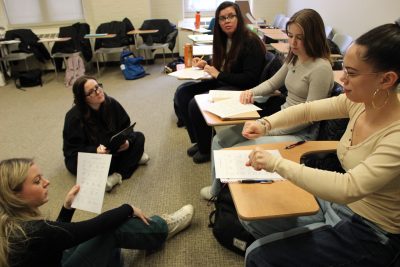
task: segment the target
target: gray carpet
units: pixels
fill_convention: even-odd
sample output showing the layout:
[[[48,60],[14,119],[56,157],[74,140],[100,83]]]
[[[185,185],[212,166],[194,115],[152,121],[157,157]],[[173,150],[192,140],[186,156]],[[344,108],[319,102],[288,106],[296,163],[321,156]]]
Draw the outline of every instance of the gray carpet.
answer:
[[[182,82],[163,73],[161,64],[146,66],[147,72],[151,74],[136,81],[125,81],[118,67],[107,67],[98,80],[103,83],[106,93],[115,98],[124,106],[133,121],[137,122],[135,129],[143,132],[146,138],[145,150],[151,158],[147,166],[140,166],[132,177],[106,195],[104,200],[103,211],[110,209],[124,203],[130,203],[141,208],[148,215],[172,212],[189,202],[196,208],[192,226],[168,241],[162,250],[149,254],[139,251],[123,250],[124,266],[244,266],[243,258],[221,247],[214,238],[208,226],[208,214],[214,208],[199,197],[199,190],[210,183],[210,163],[197,165],[186,154],[186,150],[190,145],[186,130],[177,128],[172,101],[176,87]],[[56,81],[54,73],[49,73],[44,76],[45,85],[41,87],[28,88],[24,91],[18,90],[10,79],[5,87],[0,87],[0,159],[15,157],[33,157],[51,183],[50,200],[41,210],[49,219],[55,219],[62,204],[64,196],[75,182],[75,178],[64,168],[62,149],[62,131],[65,114],[72,105],[72,89],[64,87],[62,74]],[[75,221],[91,218],[94,214],[77,210],[74,217]]]

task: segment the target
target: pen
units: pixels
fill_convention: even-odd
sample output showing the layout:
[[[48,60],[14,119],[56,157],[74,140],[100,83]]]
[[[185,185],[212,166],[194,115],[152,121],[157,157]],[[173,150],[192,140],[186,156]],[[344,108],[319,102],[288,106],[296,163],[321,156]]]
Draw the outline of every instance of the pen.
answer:
[[[248,179],[244,180],[241,180],[238,182],[243,183],[248,183],[246,184],[255,183],[259,183],[268,184],[273,183],[273,180],[253,180]]]
[[[305,143],[306,141],[304,140],[300,140],[302,141],[299,141],[295,143],[289,145],[284,148],[286,149],[290,149]]]

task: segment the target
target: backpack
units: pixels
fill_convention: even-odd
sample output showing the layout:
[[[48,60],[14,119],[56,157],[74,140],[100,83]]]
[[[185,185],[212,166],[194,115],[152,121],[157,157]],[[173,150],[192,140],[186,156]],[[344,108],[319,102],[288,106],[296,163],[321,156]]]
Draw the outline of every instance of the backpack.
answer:
[[[75,53],[67,59],[66,69],[65,74],[65,86],[72,86],[76,79],[84,75],[85,73],[85,68],[83,59],[80,56],[78,51],[77,53]]]
[[[140,78],[146,75],[146,73],[143,67],[140,63],[144,59],[141,57],[135,57],[133,53],[131,51],[127,50],[123,50],[120,59],[121,63],[120,67],[126,80],[132,80]]]
[[[255,239],[251,234],[244,229],[238,218],[237,212],[232,199],[229,188],[226,183],[224,184],[216,199],[215,204],[215,210],[210,213],[209,218],[209,227],[212,228],[213,234],[219,243],[226,248],[240,255],[244,256],[247,248]]]
[[[23,87],[32,87],[40,85],[41,86],[43,85],[42,78],[42,74],[41,70],[37,69],[33,69],[35,70],[24,71],[14,72],[12,76],[13,76],[15,84],[18,89],[20,89]]]

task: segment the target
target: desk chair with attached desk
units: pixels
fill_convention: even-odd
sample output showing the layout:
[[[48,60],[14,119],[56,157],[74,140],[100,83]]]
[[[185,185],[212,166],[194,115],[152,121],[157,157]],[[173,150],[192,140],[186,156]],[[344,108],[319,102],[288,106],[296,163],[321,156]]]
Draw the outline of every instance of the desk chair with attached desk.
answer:
[[[102,61],[104,62],[106,61],[105,56],[107,54],[114,54],[119,53],[120,55],[122,51],[127,49],[130,50],[130,45],[134,43],[133,39],[126,34],[130,29],[127,30],[127,21],[131,22],[125,17],[124,21],[114,21],[103,23],[98,26],[96,30],[96,34],[110,34],[106,36],[100,36],[95,38],[95,51],[98,76],[100,76],[99,58],[102,56]]]
[[[173,50],[175,46],[178,33],[176,26],[170,23],[168,19],[152,19],[148,20],[145,20],[139,30],[158,30],[157,32],[148,34],[141,34],[142,40],[143,38],[143,43],[136,47],[140,50],[150,51],[153,59],[155,50],[159,49],[163,49],[163,54],[164,66],[166,65],[165,54],[165,49],[168,48],[171,52],[171,58],[173,58]],[[145,57],[146,61],[147,63],[147,57]]]
[[[55,70],[56,77],[58,77],[58,71],[62,70],[63,61],[66,68],[67,64],[67,58],[74,55],[74,54],[79,53],[83,55],[84,59],[88,62],[92,59],[92,51],[90,41],[83,37],[90,32],[90,28],[89,24],[85,23],[76,23],[69,26],[60,27],[58,37],[61,38],[70,38],[69,40],[61,42],[55,42],[53,46],[51,51],[51,55],[53,62]]]
[[[3,61],[7,64],[14,61],[25,61],[25,66],[26,70],[30,69],[27,63],[27,59],[33,56],[38,60],[43,63],[51,58],[46,48],[43,44],[38,42],[39,40],[36,34],[35,35],[31,29],[16,29],[12,30],[8,30],[5,34],[5,40],[16,40],[20,41],[15,43],[19,47],[15,49],[7,52],[11,52],[2,56],[1,61]]]

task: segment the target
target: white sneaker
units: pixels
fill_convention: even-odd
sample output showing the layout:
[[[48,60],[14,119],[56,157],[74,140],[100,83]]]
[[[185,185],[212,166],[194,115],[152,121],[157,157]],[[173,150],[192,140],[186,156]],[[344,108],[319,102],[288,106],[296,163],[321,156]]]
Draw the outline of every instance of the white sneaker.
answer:
[[[118,173],[115,172],[107,178],[106,186],[105,190],[106,192],[110,192],[113,188],[115,186],[118,184],[122,184],[122,176]]]
[[[147,164],[147,163],[150,159],[150,157],[144,152],[141,158],[138,163],[139,165],[143,165]]]
[[[200,194],[202,198],[206,200],[210,200],[213,196],[211,193],[211,186],[205,186],[207,187],[203,187],[200,191]]]
[[[194,207],[190,204],[184,206],[180,209],[171,214],[167,214],[161,215],[161,219],[162,217],[166,222],[168,226],[168,235],[167,239],[171,238],[172,237],[189,226],[191,223],[192,218],[194,213]]]

